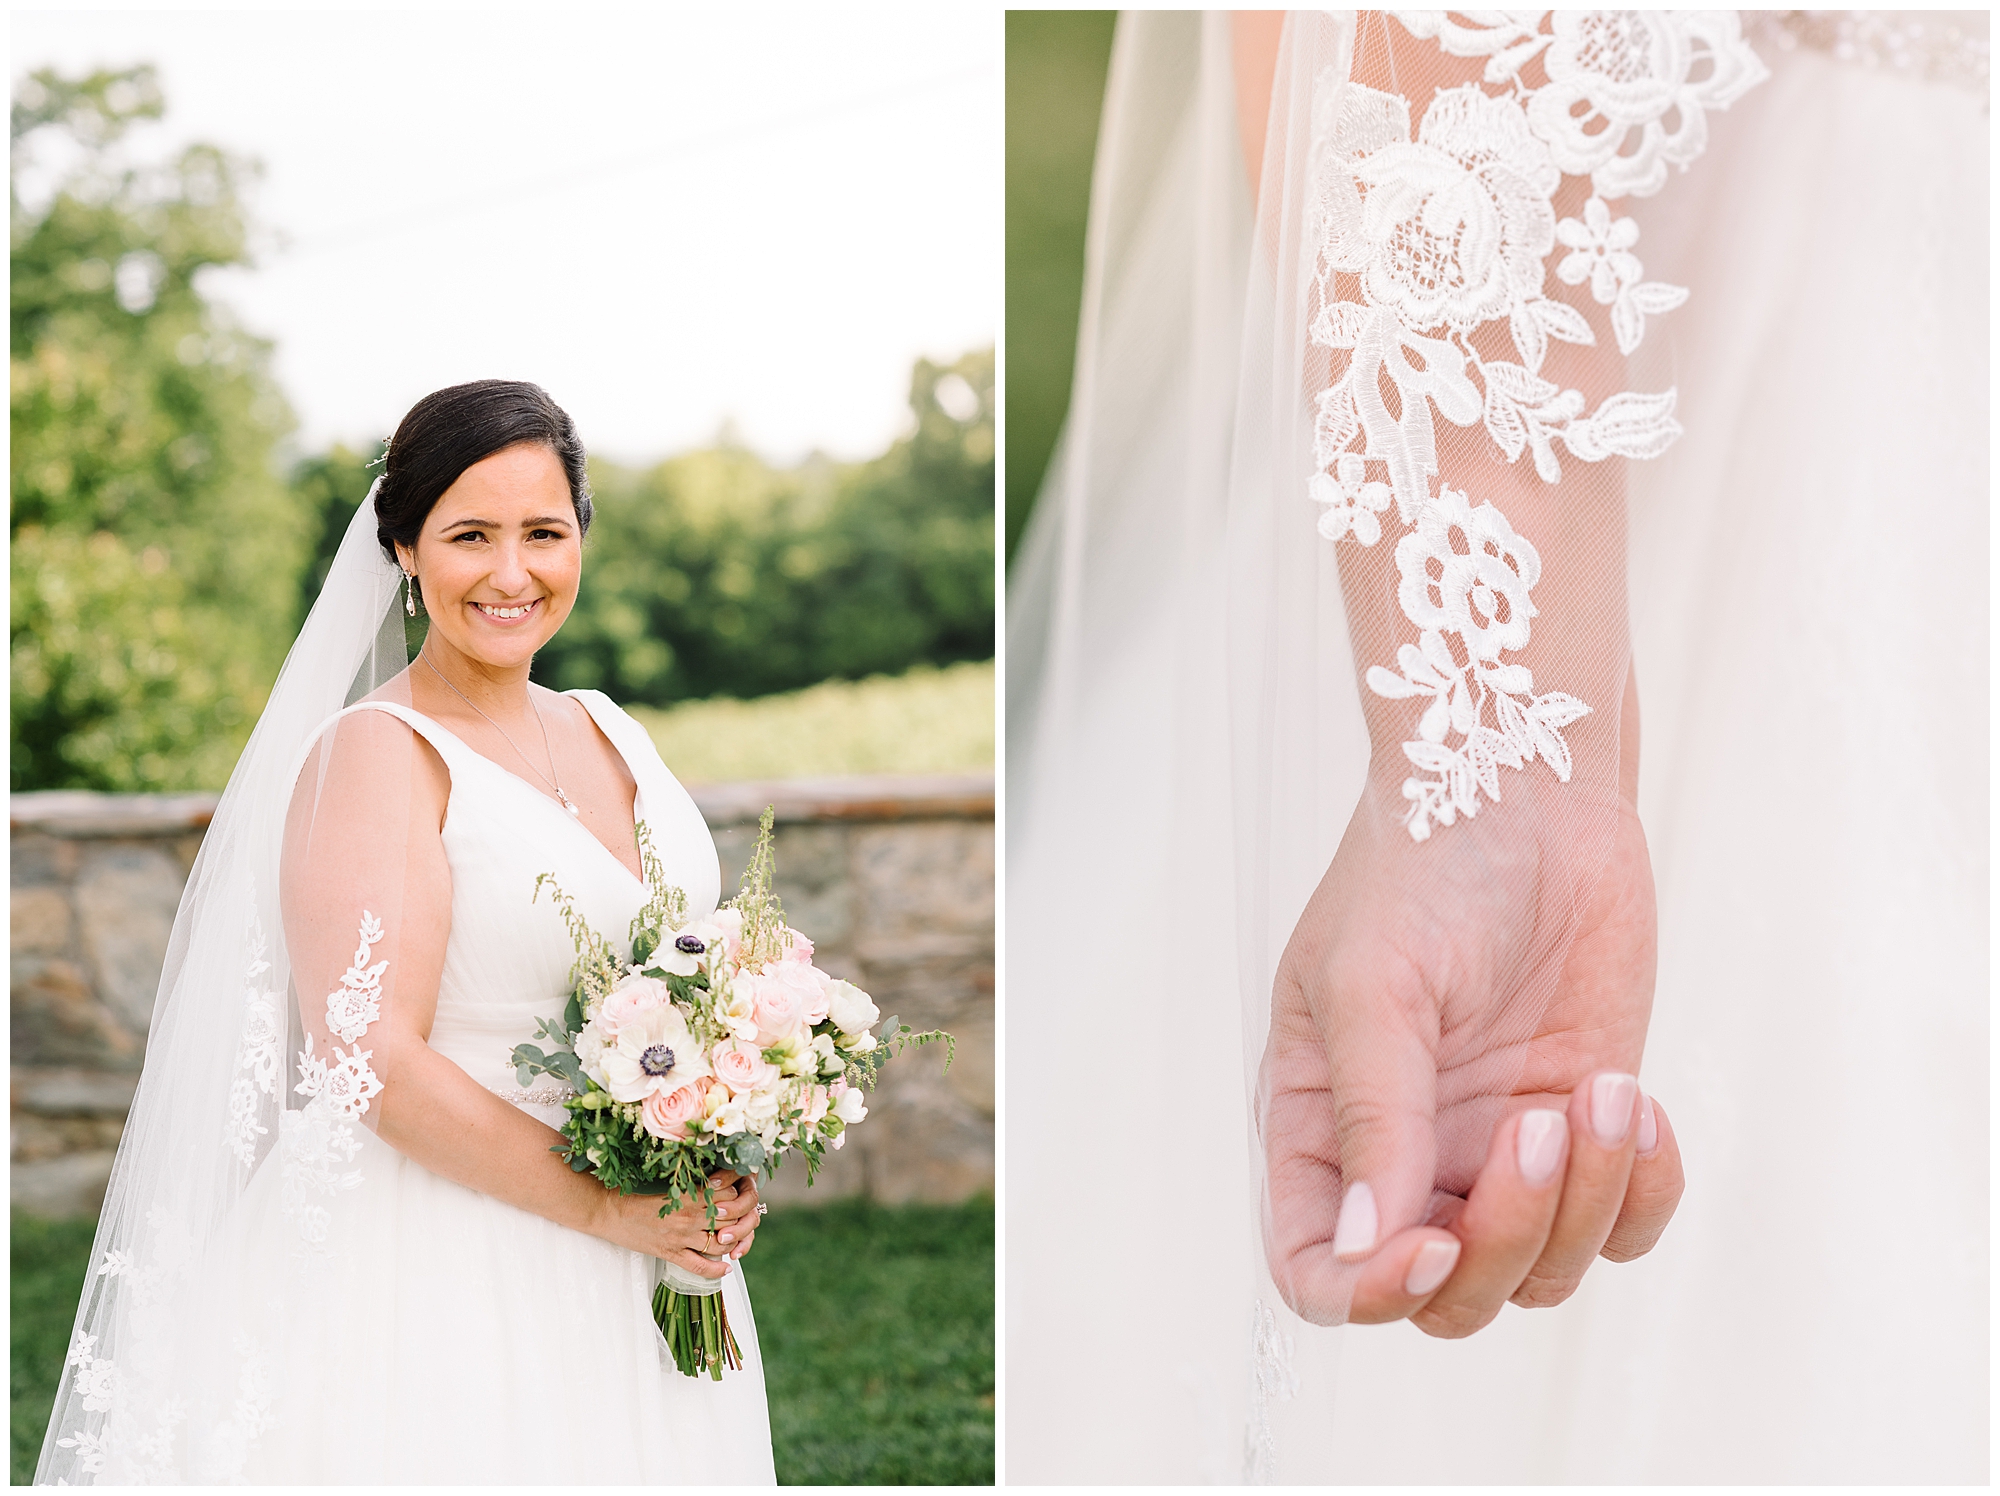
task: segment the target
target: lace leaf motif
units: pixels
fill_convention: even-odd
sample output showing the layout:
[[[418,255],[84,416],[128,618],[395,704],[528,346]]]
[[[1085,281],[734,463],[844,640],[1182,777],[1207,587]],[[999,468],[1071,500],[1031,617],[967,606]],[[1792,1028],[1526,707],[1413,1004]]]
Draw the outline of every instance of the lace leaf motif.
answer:
[[[1412,132],[1410,103],[1329,70],[1315,82],[1310,234],[1315,241],[1309,340],[1347,357],[1317,401],[1310,497],[1321,506],[1320,534],[1374,546],[1391,496],[1407,535],[1398,542],[1399,601],[1420,642],[1399,648],[1400,675],[1373,665],[1365,680],[1379,696],[1428,700],[1406,754],[1419,773],[1404,783],[1409,833],[1417,840],[1500,797],[1500,770],[1543,760],[1566,783],[1573,763],[1562,730],[1592,708],[1561,691],[1536,696],[1528,670],[1500,658],[1527,645],[1540,558],[1492,505],[1440,486],[1434,419],[1483,427],[1509,463],[1529,454],[1542,482],[1561,482],[1559,446],[1580,462],[1657,457],[1679,434],[1674,391],[1613,393],[1590,412],[1584,395],[1541,376],[1551,341],[1595,347],[1598,336],[1580,310],[1545,295],[1548,258],[1561,246],[1558,281],[1589,288],[1622,355],[1641,345],[1648,320],[1684,303],[1686,289],[1644,279],[1634,220],[1613,216],[1614,200],[1658,192],[1670,166],[1687,167],[1706,144],[1705,111],[1727,107],[1767,74],[1730,12],[1391,12],[1407,30],[1458,57],[1487,57],[1483,83],[1438,90]],[[1558,218],[1552,203],[1565,175],[1589,176],[1592,192],[1579,218]],[[1482,358],[1471,334],[1502,322],[1520,362]],[[1539,57],[1546,81],[1530,87],[1521,72]],[[1358,286],[1358,300],[1335,286],[1338,275]],[[1385,400],[1384,380],[1395,387],[1397,412]]]

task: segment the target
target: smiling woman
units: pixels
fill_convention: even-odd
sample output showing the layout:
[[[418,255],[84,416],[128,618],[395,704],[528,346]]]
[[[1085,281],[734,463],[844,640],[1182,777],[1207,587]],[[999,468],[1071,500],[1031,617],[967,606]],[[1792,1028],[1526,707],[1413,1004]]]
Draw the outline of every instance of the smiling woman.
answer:
[[[177,921],[140,1093],[126,1129],[38,1479],[274,1482],[771,1481],[773,1472],[761,1361],[739,1262],[763,1214],[753,1179],[715,1176],[716,1215],[613,1193],[554,1157],[566,1091],[517,1086],[509,1051],[564,1010],[574,949],[562,918],[535,892],[552,873],[592,930],[622,931],[652,896],[645,873],[680,889],[694,918],[716,907],[720,867],[702,816],[634,721],[599,692],[552,693],[528,682],[532,659],[574,607],[590,510],[581,445],[570,419],[535,385],[490,380],[429,395],[400,424],[375,493],[357,514],[211,827]],[[716,1382],[680,1376],[659,1346],[650,1299],[667,1270],[721,1292],[742,1366]],[[570,1441],[519,1441],[527,1426],[594,1429],[583,1465]],[[407,661],[401,625],[420,599],[431,625],[416,663]],[[641,864],[641,827],[657,864]]]

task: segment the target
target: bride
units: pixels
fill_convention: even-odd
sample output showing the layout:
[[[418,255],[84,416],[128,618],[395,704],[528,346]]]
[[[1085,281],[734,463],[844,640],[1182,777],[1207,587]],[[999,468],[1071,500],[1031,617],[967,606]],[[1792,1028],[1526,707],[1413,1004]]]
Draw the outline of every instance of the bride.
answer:
[[[574,947],[535,879],[552,872],[596,930],[622,932],[646,899],[635,829],[642,822],[667,874],[698,915],[719,898],[718,856],[699,812],[633,720],[598,692],[553,693],[529,683],[531,661],[576,604],[590,510],[582,448],[571,420],[535,385],[487,380],[432,393],[407,413],[219,805],[177,917],[139,1091],[114,1172],[37,1482],[470,1483],[771,1483],[773,1470],[761,1364],[741,1272],[763,1210],[753,1180],[719,1175],[714,1233],[694,1203],[660,1219],[656,1200],[615,1195],[553,1155],[564,1092],[516,1085],[508,1053],[563,1008]],[[649,1307],[660,1271],[719,1283],[744,1364],[715,1383],[675,1371]],[[429,631],[408,664],[402,622],[421,609]]]
[[[1007,1471],[1014,1481],[1417,1482],[1984,1481],[1987,1455],[1986,858],[1986,138],[1983,16],[1504,11],[1120,16],[1098,139],[1073,400],[1008,590],[1009,1343],[1064,1349],[1010,1363]],[[1068,1231],[1078,1154],[1092,1158],[1088,1272]]]

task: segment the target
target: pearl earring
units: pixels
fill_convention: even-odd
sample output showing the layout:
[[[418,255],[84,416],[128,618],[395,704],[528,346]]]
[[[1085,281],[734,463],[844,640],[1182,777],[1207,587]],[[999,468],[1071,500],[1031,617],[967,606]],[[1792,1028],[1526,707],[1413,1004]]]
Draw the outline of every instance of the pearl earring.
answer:
[[[414,572],[405,572],[406,590],[406,613],[413,618],[416,613],[416,606],[414,600]]]

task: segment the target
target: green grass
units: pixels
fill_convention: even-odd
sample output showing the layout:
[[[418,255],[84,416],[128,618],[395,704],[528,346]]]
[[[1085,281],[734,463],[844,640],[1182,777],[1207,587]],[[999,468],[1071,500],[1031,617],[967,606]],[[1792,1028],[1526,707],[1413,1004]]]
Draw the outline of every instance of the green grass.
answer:
[[[11,1483],[23,1485],[32,1481],[85,1276],[96,1223],[92,1220],[45,1221],[15,1212],[11,1224],[10,1335]]]
[[[746,1263],[766,1370],[778,1479],[785,1484],[991,1484],[994,1470],[994,1239],[992,1202],[983,1198],[958,1206],[881,1207],[857,1200],[775,1213]],[[86,1268],[94,1222],[45,1222],[15,1214],[11,1250],[12,1481],[31,1481]]]
[[[994,1478],[994,1231],[990,1199],[949,1207],[883,1207],[852,1199],[816,1209],[788,1209],[761,1233],[746,1267],[766,1370],[778,1480],[784,1484],[991,1484]]]
[[[906,774],[969,772],[992,769],[995,731],[994,666],[990,660],[938,668],[920,666],[898,677],[877,676],[856,682],[830,681],[801,690],[747,700],[713,699],[687,702],[665,709],[633,707],[630,714],[647,728],[666,765],[685,783],[883,773]]]

